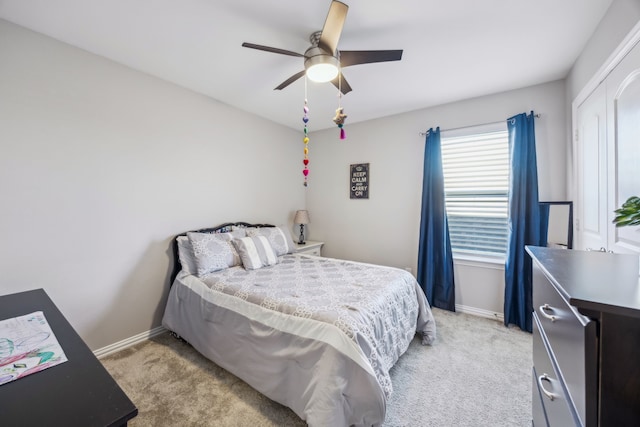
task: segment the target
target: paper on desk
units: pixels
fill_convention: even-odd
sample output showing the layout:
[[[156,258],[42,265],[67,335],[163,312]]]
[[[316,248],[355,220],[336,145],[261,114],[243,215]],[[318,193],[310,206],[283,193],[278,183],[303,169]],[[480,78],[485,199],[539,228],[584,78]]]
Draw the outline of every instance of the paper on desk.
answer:
[[[40,310],[26,315],[0,321],[0,385],[4,384],[62,363],[68,361],[44,315]]]

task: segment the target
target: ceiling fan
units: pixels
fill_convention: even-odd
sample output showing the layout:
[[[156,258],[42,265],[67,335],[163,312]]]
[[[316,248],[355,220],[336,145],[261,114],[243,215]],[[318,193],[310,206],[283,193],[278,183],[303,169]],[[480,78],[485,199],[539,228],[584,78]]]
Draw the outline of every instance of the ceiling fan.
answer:
[[[349,93],[352,89],[341,73],[341,69],[349,66],[370,63],[393,61],[401,60],[403,50],[385,50],[351,51],[337,50],[338,44],[349,6],[339,1],[333,0],[322,30],[311,34],[310,38],[311,46],[302,54],[287,50],[244,42],[241,46],[249,48],[280,54],[304,58],[304,65],[305,69],[293,75],[279,85],[275,89],[279,90],[283,89],[306,74],[312,80],[322,82],[330,81],[344,94]]]

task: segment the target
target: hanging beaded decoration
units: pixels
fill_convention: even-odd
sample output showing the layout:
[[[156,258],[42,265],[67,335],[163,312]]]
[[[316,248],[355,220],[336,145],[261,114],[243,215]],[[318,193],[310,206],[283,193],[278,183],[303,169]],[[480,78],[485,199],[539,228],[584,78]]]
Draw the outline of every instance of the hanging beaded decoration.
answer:
[[[305,75],[305,97],[303,110],[304,114],[302,119],[304,124],[304,128],[303,131],[304,135],[303,139],[304,147],[304,156],[303,161],[304,167],[303,171],[304,179],[304,186],[307,187],[308,185],[308,177],[309,171],[308,166],[309,162],[308,155],[308,143],[309,141],[307,124],[309,120],[308,115],[309,110],[307,104],[307,80]]]
[[[342,95],[341,88],[341,72],[339,72],[338,79],[338,109],[336,110],[336,114],[333,120],[337,125],[340,130],[340,139],[342,140],[346,139],[345,131],[343,127],[345,119],[346,119],[347,115],[343,113],[343,109],[341,106],[341,99]]]

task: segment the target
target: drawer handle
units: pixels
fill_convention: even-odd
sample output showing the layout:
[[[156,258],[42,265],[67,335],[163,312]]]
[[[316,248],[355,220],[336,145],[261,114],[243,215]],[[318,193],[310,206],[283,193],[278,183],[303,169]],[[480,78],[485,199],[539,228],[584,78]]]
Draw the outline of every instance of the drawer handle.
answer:
[[[549,306],[550,305],[545,303],[545,304],[539,307],[539,311],[543,317],[547,318],[548,319],[552,321],[550,322],[555,322],[557,319],[557,317],[553,315],[550,315],[546,313],[546,310],[554,310]]]
[[[548,374],[544,373],[544,374],[538,377],[538,384],[544,395],[552,401],[557,397],[560,397],[556,394],[552,393],[545,389],[543,384],[542,381],[546,381],[550,383],[551,383],[551,379],[549,378]]]

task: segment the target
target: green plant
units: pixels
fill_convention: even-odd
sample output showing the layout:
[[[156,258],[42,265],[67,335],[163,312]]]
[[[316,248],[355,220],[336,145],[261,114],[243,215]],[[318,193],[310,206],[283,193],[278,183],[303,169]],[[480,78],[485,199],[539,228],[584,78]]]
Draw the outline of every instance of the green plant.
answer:
[[[616,215],[613,222],[617,227],[629,226],[633,226],[640,225],[640,197],[632,196],[627,201],[623,203],[622,207],[614,211]]]

